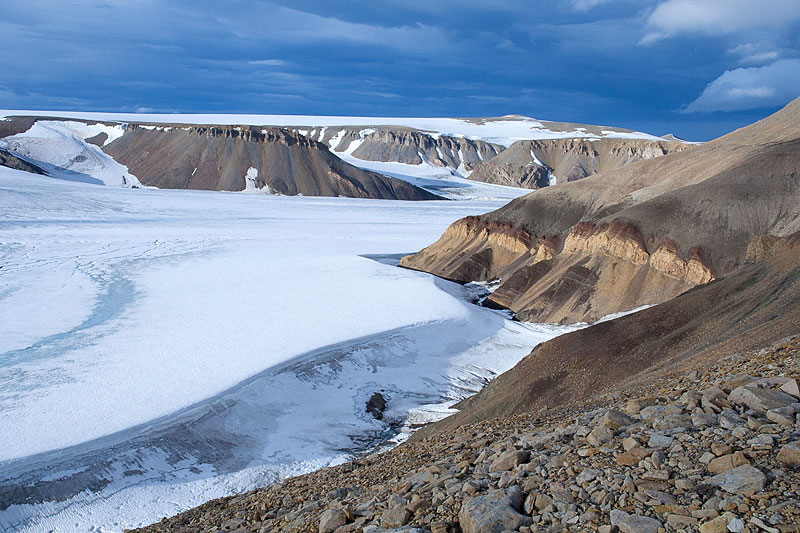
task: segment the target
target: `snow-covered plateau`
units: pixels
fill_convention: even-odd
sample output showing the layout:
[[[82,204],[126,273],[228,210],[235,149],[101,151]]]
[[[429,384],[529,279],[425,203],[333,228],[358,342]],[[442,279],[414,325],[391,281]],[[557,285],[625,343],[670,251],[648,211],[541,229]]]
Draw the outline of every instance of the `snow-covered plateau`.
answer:
[[[513,322],[502,314],[472,304],[472,289],[394,266],[399,256],[429,245],[454,219],[498,208],[502,202],[467,201],[410,202],[108,187],[45,177],[0,167],[0,531],[116,531],[153,522],[205,501],[329,465],[404,438],[411,425],[445,416],[451,403],[474,392],[526,355],[534,345],[567,329]],[[381,421],[366,411],[366,403],[378,391],[389,404]]]
[[[397,126],[416,129],[438,135],[453,136],[496,143],[507,147],[516,140],[575,138],[618,138],[660,140],[660,138],[643,132],[603,129],[596,133],[589,133],[586,127],[579,127],[517,115],[489,118],[444,118],[378,117],[234,114],[164,114],[14,110],[0,110],[0,116],[40,116],[116,122],[135,122],[159,124],[201,124],[272,126],[320,128],[334,128],[346,126]]]

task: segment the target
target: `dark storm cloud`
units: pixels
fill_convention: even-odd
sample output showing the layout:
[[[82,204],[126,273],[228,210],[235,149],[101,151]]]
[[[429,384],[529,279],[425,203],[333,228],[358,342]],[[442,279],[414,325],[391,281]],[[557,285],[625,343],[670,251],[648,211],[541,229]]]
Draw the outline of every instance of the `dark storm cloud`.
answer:
[[[762,9],[754,9],[751,0],[574,0],[567,2],[418,0],[334,3],[302,0],[291,2],[241,1],[72,1],[33,0],[0,6],[0,47],[6,66],[0,89],[0,107],[37,109],[132,110],[143,108],[174,111],[376,115],[491,116],[514,113],[544,118],[625,126],[660,134],[669,132],[702,140],[759,118],[800,93],[793,81],[797,76],[799,15],[796,0],[763,0]]]

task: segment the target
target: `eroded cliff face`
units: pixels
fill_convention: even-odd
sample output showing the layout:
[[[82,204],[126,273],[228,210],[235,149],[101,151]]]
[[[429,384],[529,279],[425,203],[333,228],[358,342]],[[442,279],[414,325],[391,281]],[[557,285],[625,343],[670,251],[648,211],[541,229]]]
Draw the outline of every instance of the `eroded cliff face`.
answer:
[[[555,322],[593,321],[605,315],[669,300],[689,289],[722,277],[752,260],[771,254],[772,239],[800,232],[800,108],[800,98],[769,118],[702,146],[630,164],[613,171],[531,193],[494,212],[455,222],[436,243],[402,260],[401,265],[464,282],[499,278],[502,282],[487,302],[513,310],[523,320]]]
[[[517,141],[496,157],[475,165],[470,178],[479,181],[504,185],[537,189],[551,184],[575,181],[597,173],[611,171],[632,162],[650,159],[690,148],[694,145],[674,141],[660,140],[608,139],[567,138],[563,139],[533,140]]]
[[[493,158],[505,148],[501,145],[459,137],[435,134],[403,127],[374,127],[368,128],[353,126],[307,129],[295,129],[300,133],[310,139],[323,143],[336,153],[345,153],[358,159],[369,161],[396,162],[415,165],[426,163],[436,166],[460,169],[465,173],[481,162]]]
[[[529,321],[567,323],[579,321],[593,321],[605,315],[667,300],[694,286],[711,281],[714,277],[710,266],[704,263],[699,249],[686,250],[684,255],[677,244],[666,238],[649,252],[646,240],[635,226],[616,220],[599,224],[584,222],[578,224],[562,238],[558,235],[536,236],[523,229],[494,222],[487,222],[478,217],[470,217],[452,224],[438,242],[414,255],[402,259],[401,266],[430,271],[447,278],[462,282],[501,278],[502,282],[498,289],[486,299],[488,304],[513,310],[521,319]]]
[[[633,314],[566,334],[539,345],[515,367],[497,378],[479,393],[459,403],[457,414],[424,429],[414,438],[444,429],[501,416],[510,416],[583,400],[599,393],[627,391],[636,386],[671,374],[706,368],[721,357],[746,352],[797,334],[800,318],[796,310],[800,304],[800,233],[781,237],[757,234],[750,242],[747,262],[714,282],[700,286],[663,303]]]
[[[218,126],[149,126],[129,124],[121,137],[103,147],[105,151],[128,168],[144,184],[164,188],[176,188],[238,191],[249,189],[287,195],[338,196],[411,200],[427,200],[439,197],[406,182],[354,167],[330,153],[327,146],[286,128]]]

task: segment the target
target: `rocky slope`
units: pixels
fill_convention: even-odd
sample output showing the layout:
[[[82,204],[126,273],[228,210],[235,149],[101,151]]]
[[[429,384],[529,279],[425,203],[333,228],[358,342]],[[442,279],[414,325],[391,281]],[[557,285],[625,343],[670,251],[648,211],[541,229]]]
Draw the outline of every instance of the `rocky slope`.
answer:
[[[464,172],[472,169],[474,165],[492,158],[505,149],[499,144],[453,136],[436,134],[411,128],[380,126],[367,128],[362,126],[339,127],[304,129],[295,130],[311,139],[316,140],[328,146],[334,153],[346,153],[357,159],[368,161],[395,162],[412,165],[429,164],[434,166],[460,169]]]
[[[672,531],[728,532],[794,532],[800,530],[800,425],[797,380],[790,377],[800,374],[800,341],[796,336],[760,350],[730,353],[697,371],[677,373],[567,407],[486,421],[443,432],[408,445],[237,496],[213,501],[141,530],[151,532],[292,532],[309,531],[327,533],[398,531],[418,532],[553,531],[649,532]]]
[[[744,266],[711,283],[697,287],[667,302],[609,322],[605,322],[562,336],[540,345],[512,369],[500,376],[480,392],[457,405],[459,413],[422,430],[423,434],[499,416],[510,416],[572,402],[612,389],[634,387],[666,373],[700,368],[729,353],[755,349],[800,331],[800,270],[800,233],[784,238],[757,236],[751,241]]]
[[[406,182],[352,166],[330,153],[327,146],[285,128],[196,126],[186,127],[166,126],[156,127],[128,124],[123,135],[104,147],[104,151],[126,166],[144,184],[164,188],[179,188],[240,191],[248,188],[286,195],[337,196],[409,200],[431,200],[439,197]]]
[[[619,169],[533,192],[490,214],[457,220],[434,245],[403,259],[400,265],[459,281],[502,279],[498,289],[488,302],[514,310],[524,320],[561,322],[592,321],[607,314],[668,300],[695,286],[727,274],[742,264],[752,237],[762,234],[785,236],[800,230],[800,109],[800,98],[770,117],[704,145],[654,159],[631,163]]]
[[[575,181],[594,174],[614,170],[632,162],[653,158],[684,150],[693,146],[679,141],[661,141],[605,138],[601,139],[570,138],[566,139],[531,140],[517,141],[497,156],[474,166],[469,179],[509,186],[537,189],[553,184]]]

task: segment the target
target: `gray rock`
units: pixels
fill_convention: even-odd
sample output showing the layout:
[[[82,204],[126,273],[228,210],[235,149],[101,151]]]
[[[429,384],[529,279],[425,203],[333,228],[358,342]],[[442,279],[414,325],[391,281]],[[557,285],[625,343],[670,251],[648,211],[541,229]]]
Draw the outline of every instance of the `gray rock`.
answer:
[[[586,469],[576,476],[576,481],[579,485],[583,485],[595,479],[599,475],[601,474],[601,471],[596,469]]]
[[[625,426],[628,426],[636,422],[635,420],[619,411],[613,409],[608,411],[607,411],[603,418],[603,424],[608,428],[615,431]]]
[[[712,426],[717,425],[718,421],[717,416],[711,414],[701,413],[696,413],[691,415],[691,419],[693,426],[698,427]]]
[[[535,504],[535,508],[540,511],[543,511],[553,504],[554,502],[553,498],[545,494],[540,493],[536,495]]]
[[[642,409],[640,413],[642,420],[652,420],[658,418],[662,418],[669,415],[681,414],[683,410],[680,406],[674,405],[654,405]]]
[[[503,472],[511,470],[520,464],[527,462],[530,452],[518,450],[509,450],[499,455],[491,464],[489,468],[489,472]]]
[[[667,517],[667,521],[670,526],[675,529],[684,529],[688,531],[695,527],[698,521],[697,519],[692,517],[674,514],[669,514]]]
[[[769,410],[788,406],[797,401],[795,397],[785,392],[769,389],[763,389],[752,386],[742,386],[735,389],[729,394],[728,399],[731,403],[745,405],[749,408],[764,413]]]
[[[586,440],[591,446],[598,447],[609,441],[613,438],[612,432],[604,425],[598,425],[587,435]]]
[[[730,406],[725,394],[719,387],[711,387],[703,392],[701,399],[701,406],[708,411],[719,412],[722,408]]]
[[[728,531],[734,533],[744,533],[745,525],[743,520],[739,518],[733,518],[727,525]]]
[[[346,513],[340,509],[329,509],[322,513],[320,518],[319,533],[333,533],[338,528],[346,524],[347,520]]]
[[[745,425],[745,419],[737,415],[735,412],[730,409],[726,409],[718,416],[718,422],[720,426],[726,429],[732,429],[741,426]]]
[[[676,499],[673,495],[663,491],[652,489],[645,489],[645,494],[651,498],[657,500],[661,503],[667,505],[673,505],[677,503]]]
[[[465,501],[458,516],[461,529],[465,533],[500,533],[504,531],[517,531],[520,527],[530,525],[533,521],[528,517],[523,515],[518,512],[521,503],[521,494],[519,490],[506,489],[508,490],[492,490],[485,495],[471,498]]]
[[[654,451],[651,455],[651,463],[658,468],[662,467],[666,461],[666,455],[661,449]]]
[[[791,379],[785,383],[780,387],[782,391],[795,397],[796,398],[800,398],[800,388],[796,380]]]
[[[800,465],[800,441],[795,441],[787,443],[783,446],[777,455],[777,461],[787,464],[796,466]]]
[[[614,509],[610,513],[612,526],[617,526],[622,533],[658,533],[659,529],[663,527],[661,523],[656,519],[639,515],[631,515],[623,511]]]
[[[766,418],[773,422],[783,425],[792,426],[795,424],[797,410],[795,407],[797,404],[780,408],[771,409],[766,412]]]
[[[705,522],[698,527],[699,533],[728,533],[727,525],[736,517],[731,512],[727,512],[720,516],[717,516]]]
[[[648,447],[655,448],[666,448],[670,446],[673,441],[673,437],[657,433],[652,433],[648,442]]]
[[[709,484],[718,486],[727,492],[742,495],[750,495],[763,489],[766,483],[766,476],[758,469],[749,465],[742,465],[712,477],[707,480],[708,485]]]
[[[411,512],[404,506],[394,505],[387,508],[381,515],[381,526],[385,528],[396,528],[405,525],[411,517]]]
[[[237,518],[234,518],[227,520],[221,524],[222,529],[230,530],[235,530],[240,528],[245,525],[245,521]]]

